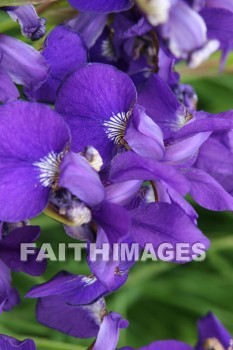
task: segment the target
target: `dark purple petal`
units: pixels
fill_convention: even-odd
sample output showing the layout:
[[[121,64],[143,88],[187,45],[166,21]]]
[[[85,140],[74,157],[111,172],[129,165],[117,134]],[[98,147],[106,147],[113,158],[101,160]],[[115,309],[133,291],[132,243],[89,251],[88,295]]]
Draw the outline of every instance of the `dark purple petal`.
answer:
[[[59,184],[60,186],[68,189],[72,194],[76,196],[82,201],[91,206],[95,206],[103,201],[105,196],[105,192],[104,187],[101,182],[98,174],[90,165],[84,157],[79,154],[71,152],[65,155],[60,166],[60,171]]]
[[[20,341],[12,337],[2,334],[0,334],[0,348],[3,350],[36,350],[36,347],[34,341],[30,339],[27,339],[23,341]]]
[[[119,314],[112,312],[105,316],[102,323],[101,324],[99,332],[96,341],[94,345],[93,350],[115,350],[118,342],[120,328],[125,328],[128,326],[128,322],[125,320],[123,320]]]
[[[87,50],[83,41],[79,34],[66,26],[60,25],[55,28],[48,36],[45,42],[45,45],[42,54],[47,64],[50,68],[49,76],[45,83],[36,91],[32,91],[28,89],[25,92],[30,98],[39,101],[54,103],[57,96],[57,91],[61,83],[67,75],[87,62]]]
[[[117,150],[115,143],[117,137],[123,133],[128,116],[136,101],[136,91],[134,86],[129,77],[112,66],[97,63],[86,65],[84,68],[80,68],[67,79],[62,86],[56,104],[56,110],[63,115],[70,128],[72,136],[72,151],[82,151],[85,146],[91,145],[95,147],[100,153],[105,162],[110,160],[115,155]]]
[[[27,293],[26,297],[32,298],[36,298],[55,295],[62,295],[64,301],[72,305],[82,305],[89,304],[95,301],[101,297],[111,292],[94,276],[75,275],[64,272],[59,272],[54,278],[47,282],[43,284],[35,286]],[[123,284],[124,284],[127,278],[127,274],[121,275],[123,276],[117,275],[115,277],[115,285],[112,291],[118,289]]]
[[[15,222],[24,220],[32,217],[38,214],[46,207],[50,190],[51,170],[51,158],[54,162],[53,166],[57,166],[57,159],[68,143],[70,139],[69,131],[62,118],[47,106],[38,104],[19,101],[0,106],[0,120],[1,124],[0,133],[0,219],[7,222]]]
[[[87,12],[102,13],[118,12],[126,10],[133,6],[133,1],[131,0],[97,0],[93,1],[79,0],[69,0],[70,4],[75,8],[81,11]]]
[[[193,223],[193,222],[184,212],[181,208],[174,204],[160,203],[152,203],[144,207],[139,207],[131,212],[132,216],[131,234],[134,241],[139,243],[143,248],[146,243],[152,243],[155,250],[163,243],[170,243],[175,247],[177,243],[189,243],[191,248],[194,243],[203,243],[207,250],[209,246],[209,241]],[[191,250],[188,257],[191,261]]]
[[[203,170],[199,169],[190,168],[185,174],[191,183],[191,188],[190,193],[194,200],[200,205],[210,210],[218,211],[233,210],[233,198],[216,180]]]
[[[4,69],[11,78],[16,84],[24,85],[24,86],[32,91],[38,89],[47,78],[49,69],[43,56],[31,46],[28,45],[14,38],[12,38],[3,34],[0,34],[0,56],[1,68]]]
[[[46,261],[39,262],[35,260],[37,256],[36,249],[34,255],[29,255],[27,261],[22,261],[20,256],[21,250],[21,243],[30,243],[36,241],[40,234],[40,227],[36,226],[26,226],[14,230],[11,232],[0,241],[0,257],[9,268],[17,272],[22,271],[30,275],[39,276],[45,272],[46,266]]]
[[[60,331],[74,337],[81,338],[85,338],[96,337],[98,333],[100,327],[101,321],[101,317],[105,310],[105,304],[103,298],[92,304],[80,306],[71,305],[67,303],[63,300],[62,296],[52,296],[50,297],[40,298],[37,305],[37,320],[41,323],[46,326]]]
[[[0,101],[4,103],[5,102],[9,102],[17,99],[20,95],[18,90],[12,81],[10,77],[4,70],[0,68],[0,79],[1,83],[0,90]]]
[[[151,180],[156,181],[161,180],[165,182],[170,186],[182,194],[186,194],[189,190],[190,186],[189,182],[184,178],[184,176],[171,166],[161,162],[157,162],[154,160],[143,158],[132,152],[125,152],[114,159],[111,169],[110,173],[110,177],[112,181],[117,183],[130,180],[142,180],[146,181]]]
[[[159,125],[163,132],[165,139],[171,136],[171,135],[185,124],[185,118],[187,113],[186,109],[181,106],[175,95],[166,83],[159,76],[155,74],[149,78],[144,86],[140,89],[138,99],[139,104],[144,107],[148,115],[155,123]]]
[[[210,338],[214,338],[218,340],[222,345],[225,349],[228,349],[232,337],[216,317],[211,313],[208,314],[208,315],[199,320],[198,325],[199,341],[196,347],[197,350],[201,350],[203,349],[203,345],[206,340]]]
[[[46,20],[43,18],[39,18],[34,7],[31,5],[26,5],[24,6],[14,7],[10,8],[10,7],[7,8],[7,12],[13,20],[18,22],[20,24],[21,30],[23,35],[32,40],[37,40],[44,36],[46,31],[45,24]]]

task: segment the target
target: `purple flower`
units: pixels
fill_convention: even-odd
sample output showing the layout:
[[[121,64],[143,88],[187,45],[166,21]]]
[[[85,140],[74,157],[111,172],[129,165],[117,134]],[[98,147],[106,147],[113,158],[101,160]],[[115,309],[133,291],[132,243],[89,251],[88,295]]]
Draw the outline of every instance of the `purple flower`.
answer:
[[[74,196],[78,196],[80,200],[91,206],[99,204],[104,198],[104,189],[95,170],[91,167],[86,159],[81,155],[68,152],[70,141],[70,135],[68,127],[60,116],[48,107],[44,105],[19,101],[1,106],[0,109],[1,127],[0,132],[0,156],[1,160],[0,171],[0,194],[1,198],[0,211],[0,219],[9,222],[14,222],[31,218],[37,215],[46,208],[51,194],[60,186],[71,190]]]
[[[48,36],[45,42],[42,54],[50,70],[47,80],[37,89],[27,89],[25,90],[27,97],[34,100],[51,103],[55,102],[57,95],[57,90],[67,75],[69,74],[80,66],[87,62],[87,51],[81,37],[71,29],[65,26],[60,25],[55,28]]]
[[[161,131],[155,123],[145,114],[144,109],[136,105],[137,97],[135,86],[127,75],[110,66],[96,63],[87,65],[79,69],[69,77],[66,80],[62,86],[56,104],[56,110],[63,115],[70,128],[72,137],[72,150],[78,151],[87,145],[91,143],[97,148],[106,165],[115,156],[117,152],[124,148],[127,142],[132,149],[143,156],[147,153],[147,156],[157,160],[163,157],[164,148]],[[76,134],[80,135],[79,139]]]
[[[128,327],[128,323],[126,320],[122,319],[120,315],[114,312],[108,313],[104,299],[100,298],[94,303],[86,305],[71,305],[67,303],[59,296],[52,296],[50,297],[44,297],[39,299],[37,307],[37,320],[41,323],[49,327],[60,331],[75,337],[82,338],[90,338],[95,337],[96,339],[94,343],[90,348],[94,350],[101,350],[104,348],[107,350],[115,350],[118,340],[120,329]]]
[[[39,88],[47,78],[49,68],[40,53],[30,46],[14,38],[12,38],[3,34],[0,34],[0,50],[1,54],[0,69],[1,84],[0,91],[0,102],[6,102],[14,100],[19,97],[19,93],[14,83],[24,86],[32,91],[33,91]]]
[[[0,334],[0,345],[1,349],[12,350],[36,350],[36,347],[34,341],[30,339],[27,339],[23,341],[20,341],[12,337],[2,334]]]
[[[44,18],[39,18],[34,7],[31,5],[24,5],[26,6],[12,7],[8,7],[0,8],[2,10],[6,11],[13,20],[18,22],[20,25],[22,33],[24,36],[32,40],[37,40],[44,36],[46,31],[45,25],[46,21]]]

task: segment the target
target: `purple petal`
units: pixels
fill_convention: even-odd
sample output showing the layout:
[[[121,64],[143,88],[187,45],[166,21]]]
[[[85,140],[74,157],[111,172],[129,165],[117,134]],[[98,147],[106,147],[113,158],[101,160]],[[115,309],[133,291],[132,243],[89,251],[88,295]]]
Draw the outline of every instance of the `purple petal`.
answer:
[[[106,198],[105,196],[106,201],[124,206],[130,203],[132,199],[136,196],[139,191],[141,187],[142,181],[140,180],[133,180],[131,181],[127,181],[119,183],[112,184],[107,187],[106,188]]]
[[[176,140],[185,139],[187,138],[203,132],[223,131],[226,130],[233,129],[233,111],[230,111],[217,114],[212,114],[204,112],[197,112],[194,118],[174,134],[172,135],[172,139]]]
[[[105,316],[102,323],[101,324],[99,332],[96,341],[94,345],[93,350],[115,350],[116,347],[118,342],[120,328],[125,328],[128,326],[128,322],[125,320],[123,320],[119,314],[112,312],[109,315]]]
[[[184,212],[181,208],[174,204],[160,203],[152,203],[145,207],[140,207],[132,211],[132,225],[131,229],[133,240],[138,243],[143,247],[149,242],[153,244],[154,249],[156,249],[163,243],[170,243],[175,248],[177,243],[189,243],[190,249],[194,243],[203,243],[207,250],[209,246],[209,241],[193,223],[193,222]],[[192,259],[191,250],[187,258]],[[178,263],[180,261],[175,259]]]
[[[43,58],[41,54],[32,47],[14,38],[1,34],[0,39],[1,68],[4,69],[11,78],[16,84],[23,85],[27,88],[33,91],[40,87],[47,78],[49,69],[44,58]]]
[[[46,268],[46,261],[38,262],[36,260],[37,254],[29,256],[28,260],[25,262],[21,261],[21,243],[30,243],[36,241],[40,234],[40,228],[37,226],[26,226],[14,230],[11,232],[0,241],[0,254],[1,258],[9,268],[17,272],[22,271],[30,275],[35,276],[39,276],[43,274]]]
[[[216,317],[211,313],[208,314],[208,315],[199,320],[198,325],[199,341],[196,348],[198,350],[202,350],[204,342],[209,338],[216,338],[222,345],[225,349],[228,349],[232,337]]]
[[[106,14],[98,14],[88,13],[83,12],[85,13],[80,13],[77,17],[69,21],[66,25],[67,25],[75,31],[80,34],[84,41],[87,47],[90,48],[94,45],[96,41],[103,31],[105,26],[107,22],[107,18],[108,18]]]
[[[175,95],[166,83],[158,76],[154,74],[154,75],[149,78],[146,83],[143,87],[139,92],[138,100],[139,104],[145,108],[146,112],[151,119],[162,129],[165,139],[169,138],[175,131],[180,129],[185,123],[185,119],[187,116],[187,110],[180,104]]]
[[[102,298],[93,304],[86,305],[80,306],[71,305],[67,303],[63,300],[62,296],[52,296],[50,297],[40,298],[37,305],[37,321],[48,327],[52,328],[69,335],[79,338],[85,338],[96,337],[98,333],[101,322],[101,316],[105,310],[105,304]]]
[[[111,180],[117,183],[130,180],[142,180],[146,181],[153,180],[153,181],[162,180],[181,194],[185,194],[189,191],[190,185],[181,173],[180,173],[174,168],[164,163],[144,158],[143,158],[132,152],[126,152],[116,157],[112,165],[110,175]]]
[[[198,169],[190,168],[186,173],[187,178],[192,184],[191,188],[190,193],[194,200],[200,205],[210,210],[218,211],[233,210],[233,197],[213,178],[207,173],[202,170]]]
[[[133,1],[131,0],[97,0],[93,1],[79,0],[69,0],[70,4],[75,8],[81,11],[87,12],[102,13],[118,12],[126,10],[132,7],[133,5]]]
[[[20,341],[12,337],[2,334],[0,334],[0,348],[3,350],[36,350],[36,347],[34,341],[30,339],[27,339],[23,341]]]
[[[175,141],[174,143],[170,142],[165,149],[165,155],[163,161],[169,164],[177,165],[181,165],[186,163],[187,162],[194,160],[196,154],[198,153],[199,149],[204,142],[208,139],[211,133],[212,132],[208,132],[200,133],[202,132],[199,133],[186,139],[180,140],[180,142]]]
[[[10,77],[4,70],[0,68],[0,79],[1,83],[0,90],[0,101],[4,103],[5,102],[9,102],[17,99],[20,95],[18,90],[15,86]]]
[[[10,8],[10,7],[7,8],[7,12],[12,19],[20,24],[21,30],[23,35],[32,40],[37,40],[41,38],[45,35],[46,30],[45,25],[46,20],[43,18],[39,18],[34,7],[31,5],[26,5],[24,6],[14,7]]]
[[[205,44],[207,39],[205,22],[199,14],[182,1],[178,1],[170,10],[170,15],[169,20],[166,24],[162,26],[162,34],[163,38],[168,40],[168,44],[169,48],[174,55],[179,58],[187,59],[190,53],[197,49],[201,47]]]
[[[92,303],[101,297],[111,292],[94,276],[75,275],[64,272],[60,272],[53,278],[49,281],[43,284],[35,286],[27,293],[26,297],[32,298],[36,298],[49,296],[56,295],[62,295],[64,301],[72,305],[84,305]],[[121,276],[116,274],[115,281],[115,285],[112,291],[118,289],[123,284],[124,284],[127,278],[127,274]]]
[[[114,143],[119,135],[122,135],[122,128],[125,128],[128,116],[136,101],[136,91],[132,82],[128,76],[111,66],[96,63],[87,65],[82,68],[80,68],[67,79],[62,86],[56,104],[56,110],[63,115],[70,128],[72,136],[72,151],[82,151],[84,147],[91,145],[95,147],[100,153],[105,162],[110,160],[116,153],[117,149]]]
[[[151,159],[160,160],[164,157],[165,149],[164,150],[163,136],[162,132],[158,125],[153,122],[153,120],[146,115],[144,108],[137,106],[134,110],[132,120],[126,131],[125,135],[125,139],[131,148],[135,152],[143,157],[149,158]]]
[[[65,26],[59,25],[47,37],[42,54],[45,59],[47,64],[50,68],[49,76],[45,83],[36,91],[30,91],[28,88],[25,92],[31,99],[51,103],[55,102],[57,95],[57,91],[64,78],[70,73],[87,62],[87,50],[81,37],[73,30]]]
[[[73,152],[69,152],[69,153],[65,155],[60,166],[60,171],[59,184],[60,186],[68,189],[72,194],[76,196],[82,201],[91,206],[95,206],[104,200],[105,195],[105,191],[98,174],[89,164],[86,159],[82,156]]]
[[[50,177],[51,173],[45,169],[45,166],[51,158],[57,161],[57,156],[63,152],[70,139],[69,131],[62,118],[47,106],[38,104],[19,101],[0,106],[0,117],[1,121],[0,138],[0,195],[1,199],[0,206],[0,220],[8,222],[15,222],[24,220],[33,217],[38,214],[46,207],[50,190]]]

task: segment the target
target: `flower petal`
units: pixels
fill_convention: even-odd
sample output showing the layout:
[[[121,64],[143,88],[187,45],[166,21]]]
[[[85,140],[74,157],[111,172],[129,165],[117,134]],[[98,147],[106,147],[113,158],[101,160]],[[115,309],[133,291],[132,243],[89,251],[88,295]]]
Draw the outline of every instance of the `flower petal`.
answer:
[[[79,0],[69,0],[70,4],[75,8],[81,11],[91,12],[98,13],[103,13],[118,12],[126,10],[133,6],[133,1],[131,0],[97,0],[93,1]]]
[[[78,152],[83,150],[86,146],[91,145],[97,149],[105,162],[109,162],[117,151],[115,141],[119,133],[122,135],[128,114],[133,107],[136,101],[136,90],[130,78],[124,73],[109,65],[94,63],[78,69],[65,81],[61,88],[56,104],[56,110],[63,115],[70,128],[72,136],[72,150]]]

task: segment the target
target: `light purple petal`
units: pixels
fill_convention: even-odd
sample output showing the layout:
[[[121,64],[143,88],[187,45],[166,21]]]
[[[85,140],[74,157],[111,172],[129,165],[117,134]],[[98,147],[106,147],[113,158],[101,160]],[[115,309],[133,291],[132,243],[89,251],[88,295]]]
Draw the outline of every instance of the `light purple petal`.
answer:
[[[201,47],[206,43],[207,37],[207,31],[205,23],[201,16],[197,12],[193,10],[183,1],[179,1],[170,9],[170,15],[169,20],[166,24],[162,26],[162,34],[163,38],[168,40],[168,44],[169,48],[174,55],[178,58],[188,59],[190,53]]]
[[[0,68],[0,79],[1,83],[0,90],[0,101],[3,102],[9,102],[17,99],[20,95],[18,90],[12,81],[10,77],[4,70]]]
[[[128,326],[128,322],[125,320],[123,320],[119,314],[112,312],[105,316],[102,323],[101,324],[99,332],[96,341],[94,345],[93,350],[103,350],[103,348],[106,350],[115,350],[116,347],[118,342],[120,328],[125,328]]]
[[[105,192],[104,187],[101,182],[98,174],[90,165],[84,157],[78,154],[71,152],[65,155],[60,166],[60,171],[59,184],[60,186],[68,189],[72,194],[76,196],[82,201],[86,203],[87,205],[94,206],[98,204],[103,201],[105,196]]]
[[[154,123],[152,119],[146,114],[144,108],[137,105],[134,110],[132,120],[126,131],[125,135],[125,139],[134,152],[144,157],[152,159],[159,160],[163,159],[165,151],[163,140],[163,134],[161,130],[158,125]]]
[[[7,12],[12,19],[20,24],[21,30],[23,35],[32,40],[37,40],[41,38],[45,35],[46,30],[45,25],[46,20],[43,18],[39,18],[34,7],[31,5],[26,5],[24,6],[14,7],[10,8],[10,7],[7,8]]]
[[[12,38],[3,34],[0,34],[0,60],[1,68],[4,69],[11,78],[16,84],[23,85],[27,88],[33,91],[40,87],[47,78],[49,69],[43,56],[31,46],[24,43],[14,38]]]
[[[66,25],[67,25],[75,31],[80,34],[84,41],[87,47],[90,48],[94,45],[96,41],[103,31],[105,26],[107,22],[107,18],[108,18],[106,14],[92,14],[94,13],[82,12],[84,13],[79,13],[79,15],[75,18],[69,21]]]

